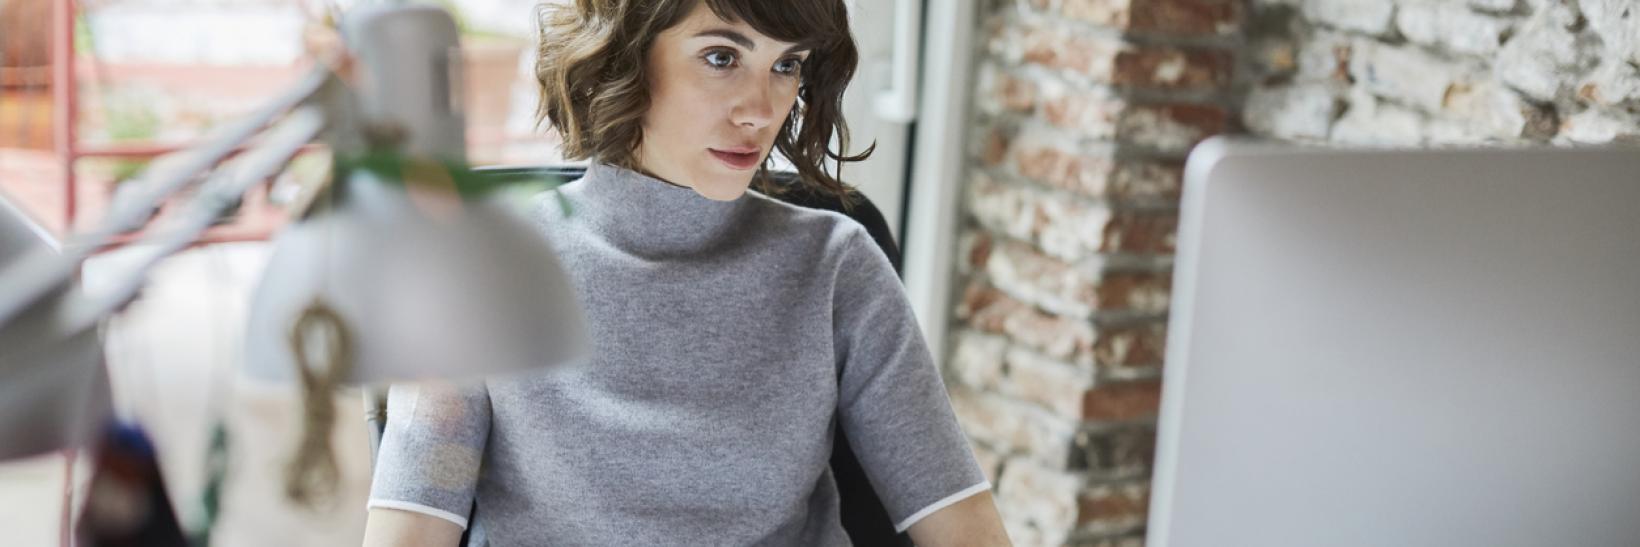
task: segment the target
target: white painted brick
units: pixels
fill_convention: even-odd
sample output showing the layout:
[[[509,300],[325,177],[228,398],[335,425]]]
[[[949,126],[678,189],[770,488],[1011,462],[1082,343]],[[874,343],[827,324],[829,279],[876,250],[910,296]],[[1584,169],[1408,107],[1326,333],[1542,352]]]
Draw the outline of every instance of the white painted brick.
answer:
[[[1626,141],[1640,141],[1640,114],[1621,111],[1608,111],[1600,109],[1589,109],[1563,119],[1556,140],[1558,144],[1603,144],[1621,140]]]
[[[981,393],[961,388],[950,389],[950,401],[961,426],[969,437],[1007,453],[1026,457],[1038,465],[1059,469],[1068,469],[1076,435],[1075,422],[1061,418],[1031,404],[990,393]],[[1002,474],[1006,476],[1011,471],[1005,468]]]
[[[1331,134],[1331,140],[1343,144],[1370,146],[1417,146],[1423,142],[1423,119],[1415,112],[1390,104],[1381,103],[1369,94],[1358,89],[1351,93],[1350,104],[1345,114],[1334,127]]]
[[[1079,318],[1091,318],[1097,299],[1097,278],[1085,277],[1081,271],[1053,258],[1044,256],[1024,245],[1009,243],[999,243],[990,254],[986,267],[987,274],[993,284],[1014,297],[1056,314]]]
[[[1009,371],[1001,393],[1043,406],[1062,417],[1073,420],[1080,419],[1083,415],[1084,398],[1094,386],[1094,372],[1091,366],[1081,366],[1056,360],[1035,352],[1015,347],[1006,352],[1005,359]]]
[[[1104,228],[1110,223],[1113,213],[1107,206],[1047,194],[1040,191],[997,183],[981,173],[975,173],[969,185],[969,205],[974,216],[983,225],[994,230],[1035,243],[1046,253],[1067,261],[1074,261],[1097,252],[1102,245]]]
[[[1556,3],[1534,15],[1522,28],[1519,34],[1504,44],[1494,64],[1501,80],[1538,101],[1553,101],[1569,87],[1568,83],[1592,67],[1599,53],[1598,40],[1588,36],[1580,36],[1571,29],[1578,19],[1578,14],[1569,7]]]
[[[1461,5],[1445,2],[1408,2],[1402,4],[1396,15],[1396,26],[1406,38],[1412,42],[1457,53],[1477,55],[1490,55],[1498,51],[1503,37],[1513,24],[1508,20],[1477,13]]]
[[[1432,112],[1440,110],[1451,85],[1474,78],[1476,70],[1473,66],[1437,57],[1412,46],[1394,46],[1361,39],[1356,41],[1350,63],[1350,71],[1358,86],[1378,96],[1393,99]]]
[[[1505,13],[1515,11],[1520,5],[1520,0],[1469,0],[1468,4],[1476,9],[1490,12]]]
[[[1256,88],[1250,93],[1243,111],[1244,122],[1254,133],[1283,139],[1313,141],[1325,140],[1338,113],[1337,93],[1331,85],[1311,83],[1269,88]]]
[[[1590,30],[1601,37],[1604,53],[1601,57],[1610,63],[1621,62],[1629,62],[1640,64],[1640,4],[1633,0],[1580,0],[1579,5],[1588,22]]]
[[[951,359],[951,371],[957,380],[966,385],[979,389],[994,390],[1000,388],[1004,375],[1004,356],[1008,346],[1008,339],[1002,336],[970,330],[962,330],[957,335]]]
[[[1578,87],[1577,93],[1580,98],[1598,105],[1612,107],[1640,107],[1640,68],[1630,62],[1608,57]]]
[[[1077,501],[1082,481],[1076,474],[1051,469],[1023,457],[1008,460],[997,489],[998,505],[1007,508],[1005,518],[1017,522],[1030,525],[1042,533],[1039,545],[1061,545],[1077,522]]]
[[[1386,34],[1390,29],[1395,6],[1394,0],[1305,0],[1303,4],[1304,13],[1313,20],[1341,29],[1350,30],[1376,35]]]
[[[1322,29],[1318,29],[1310,36],[1299,43],[1297,55],[1297,70],[1296,79],[1303,81],[1314,81],[1341,80],[1348,71],[1348,61],[1353,55],[1354,37],[1345,33]]]
[[[1452,122],[1470,137],[1483,140],[1511,141],[1525,137],[1546,137],[1554,132],[1546,115],[1512,90],[1493,80],[1483,80],[1472,84],[1456,85],[1448,94],[1441,116]],[[1448,136],[1439,136],[1438,141],[1452,141]]]

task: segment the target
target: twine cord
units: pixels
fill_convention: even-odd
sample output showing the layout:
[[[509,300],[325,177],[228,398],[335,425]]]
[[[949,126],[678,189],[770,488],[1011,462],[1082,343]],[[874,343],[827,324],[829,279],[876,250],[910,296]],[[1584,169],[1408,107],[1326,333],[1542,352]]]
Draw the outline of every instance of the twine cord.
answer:
[[[352,352],[350,336],[340,315],[321,301],[316,301],[301,312],[290,333],[290,343],[301,385],[303,418],[300,443],[287,468],[285,489],[287,498],[309,508],[317,508],[323,502],[333,500],[339,484],[339,468],[330,442],[336,416],[333,393],[352,370]],[[312,362],[316,349],[322,351],[322,361]]]

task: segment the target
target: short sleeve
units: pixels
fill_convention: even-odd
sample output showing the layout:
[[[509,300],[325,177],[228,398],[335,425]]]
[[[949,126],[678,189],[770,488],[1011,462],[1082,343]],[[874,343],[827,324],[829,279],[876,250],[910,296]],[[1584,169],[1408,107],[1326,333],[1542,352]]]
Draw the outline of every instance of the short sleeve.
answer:
[[[899,532],[903,531],[927,515],[990,488],[955,417],[943,381],[924,340],[902,286],[891,265],[862,228],[853,225],[841,244],[833,303],[836,352],[840,368],[838,421]]]
[[[490,403],[487,390],[481,382],[459,384],[431,383],[392,386],[389,391],[387,421],[376,462],[368,508],[396,509],[420,513],[450,521],[466,529],[474,498],[482,459],[490,427]]]

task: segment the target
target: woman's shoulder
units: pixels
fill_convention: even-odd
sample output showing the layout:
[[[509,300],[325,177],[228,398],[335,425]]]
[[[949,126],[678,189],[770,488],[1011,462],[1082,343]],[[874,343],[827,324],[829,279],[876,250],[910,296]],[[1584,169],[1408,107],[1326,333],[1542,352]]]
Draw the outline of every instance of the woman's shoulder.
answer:
[[[857,220],[843,213],[823,207],[805,205],[749,190],[745,199],[752,200],[750,216],[758,228],[768,230],[778,237],[793,238],[823,242],[827,251],[838,252],[846,250],[847,246],[857,244],[862,237],[869,243],[870,239],[864,226]]]

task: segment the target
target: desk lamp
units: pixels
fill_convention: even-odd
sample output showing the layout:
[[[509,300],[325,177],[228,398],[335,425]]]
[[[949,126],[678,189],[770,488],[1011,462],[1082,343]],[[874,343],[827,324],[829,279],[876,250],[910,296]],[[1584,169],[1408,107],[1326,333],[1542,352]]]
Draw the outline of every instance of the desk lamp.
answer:
[[[272,257],[254,297],[247,329],[247,371],[252,377],[302,381],[311,414],[320,399],[328,410],[330,390],[341,385],[486,375],[552,365],[580,357],[586,350],[583,320],[571,286],[543,234],[495,192],[518,181],[478,175],[465,166],[460,54],[456,25],[446,12],[431,6],[398,4],[365,6],[347,13],[340,28],[349,56],[335,55],[253,115],[213,131],[201,144],[157,161],[115,197],[97,228],[73,235],[59,251],[36,236],[31,240],[15,211],[0,212],[0,341],[0,460],[81,444],[86,437],[67,425],[105,418],[107,395],[96,326],[139,293],[147,272],[163,258],[190,245],[246,191],[280,172],[305,145],[319,139],[330,146],[335,163],[329,185],[275,237]],[[179,214],[168,216],[131,250],[141,257],[115,276],[111,289],[87,295],[72,283],[82,261],[121,233],[144,225],[154,207],[191,186],[198,187]],[[33,417],[77,410],[83,419]],[[246,153],[225,164],[232,152],[259,136]]]

